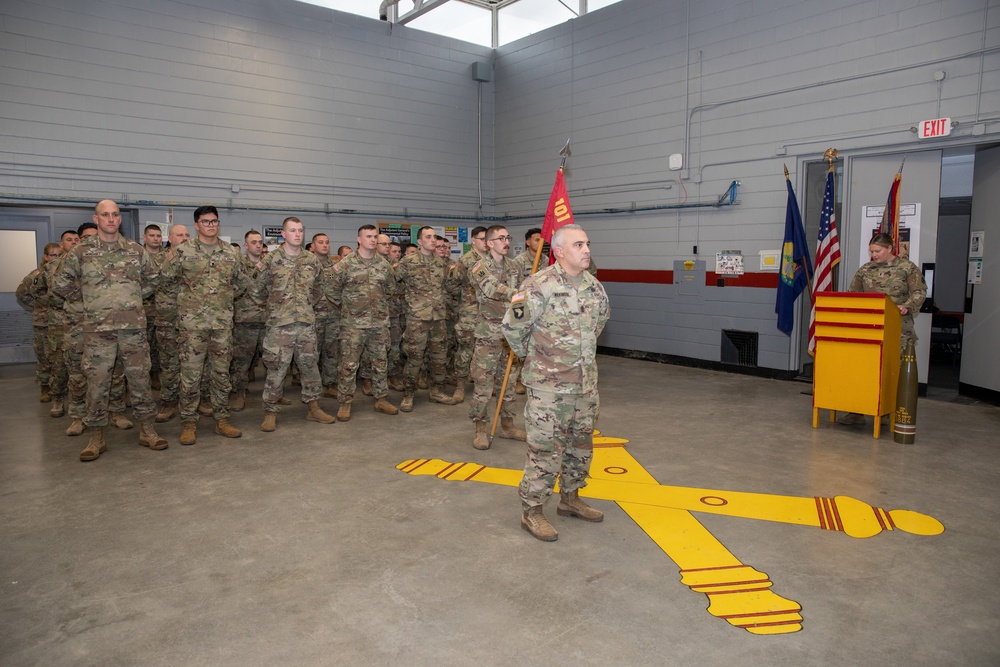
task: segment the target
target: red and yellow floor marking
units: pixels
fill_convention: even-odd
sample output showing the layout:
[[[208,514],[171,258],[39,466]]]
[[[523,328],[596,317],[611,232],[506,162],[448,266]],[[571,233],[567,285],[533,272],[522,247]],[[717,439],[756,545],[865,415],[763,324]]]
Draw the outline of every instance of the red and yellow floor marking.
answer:
[[[908,510],[884,510],[846,496],[808,498],[660,485],[624,448],[628,440],[595,435],[591,479],[579,495],[616,502],[679,567],[682,583],[709,597],[708,613],[755,634],[783,634],[801,630],[801,605],[773,593],[768,575],[742,563],[690,513],[701,512],[816,527],[841,532],[856,538],[868,538],[885,531],[901,530],[918,535],[938,535],[945,527],[933,517]],[[524,471],[486,467],[478,463],[445,461],[438,459],[416,459],[402,462],[396,468],[411,475],[432,475],[447,481],[472,481],[517,487]]]

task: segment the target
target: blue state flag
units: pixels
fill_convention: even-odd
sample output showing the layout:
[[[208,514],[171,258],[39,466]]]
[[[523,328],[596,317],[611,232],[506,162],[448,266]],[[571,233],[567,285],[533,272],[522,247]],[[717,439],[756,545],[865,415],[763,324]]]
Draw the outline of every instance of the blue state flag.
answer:
[[[777,328],[788,336],[792,333],[794,320],[794,305],[797,298],[806,287],[812,271],[808,247],[796,197],[790,182],[786,177],[788,193],[784,238],[782,247],[781,268],[778,285],[775,311],[778,316],[777,321]]]

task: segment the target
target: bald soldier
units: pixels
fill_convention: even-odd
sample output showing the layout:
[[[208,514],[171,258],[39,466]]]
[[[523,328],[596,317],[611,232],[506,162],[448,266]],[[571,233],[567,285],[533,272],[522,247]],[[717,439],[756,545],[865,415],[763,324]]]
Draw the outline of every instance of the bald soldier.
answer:
[[[602,284],[587,272],[590,262],[589,238],[579,225],[566,225],[555,232],[552,241],[556,263],[528,278],[513,296],[503,322],[503,334],[515,353],[524,359],[523,380],[527,390],[525,417],[528,456],[519,490],[522,508],[521,527],[541,541],[554,541],[559,536],[543,514],[543,505],[552,493],[558,477],[561,495],[556,513],[593,522],[603,521],[603,513],[587,505],[579,496],[579,489],[585,487],[593,452],[594,423],[599,409],[596,356],[597,339],[609,318],[609,302]]]
[[[103,199],[96,205],[93,220],[98,227],[98,233],[77,246],[68,254],[56,278],[55,291],[68,300],[78,293],[82,296],[84,311],[84,347],[83,366],[87,381],[87,412],[84,422],[90,432],[90,440],[80,455],[80,461],[95,461],[106,449],[104,434],[108,421],[108,407],[112,372],[116,359],[121,355],[135,414],[140,423],[139,443],[153,450],[164,450],[168,443],[156,433],[153,421],[156,410],[150,387],[150,365],[145,316],[142,304],[143,295],[152,292],[158,277],[156,270],[141,246],[120,235],[121,216],[117,203]]]

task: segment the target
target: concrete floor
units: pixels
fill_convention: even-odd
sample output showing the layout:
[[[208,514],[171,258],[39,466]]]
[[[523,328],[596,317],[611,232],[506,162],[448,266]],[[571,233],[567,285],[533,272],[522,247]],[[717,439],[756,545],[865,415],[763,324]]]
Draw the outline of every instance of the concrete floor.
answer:
[[[701,522],[741,560],[769,575],[775,592],[802,605],[803,630],[792,634],[758,637],[707,614],[708,598],[680,583],[677,565],[612,501],[593,501],[608,516],[597,526],[547,513],[561,534],[557,543],[540,543],[518,527],[519,503],[513,488],[409,476],[394,469],[404,459],[434,457],[507,468],[523,467],[524,445],[499,439],[488,452],[475,452],[465,406],[430,405],[421,391],[414,413],[390,417],[372,412],[372,399],[360,396],[350,423],[327,426],[306,422],[301,403],[284,409],[276,434],[260,433],[259,379],[247,411],[233,416],[245,437],[224,441],[203,418],[197,446],[180,447],[177,420],[161,428],[171,448],[157,453],[136,445],[137,431],[110,432],[108,453],[92,464],[77,461],[86,438],[66,438],[67,419],[52,419],[38,399],[29,366],[0,367],[0,390],[6,402],[0,420],[0,664],[5,665],[609,665],[1000,665],[999,407],[921,400],[916,445],[896,445],[889,432],[874,440],[869,429],[810,424],[808,385],[601,356],[602,431],[630,439],[629,451],[663,484],[813,497],[847,495],[887,509],[909,509],[937,517],[947,530],[932,538],[894,531],[863,539],[808,527],[696,513]]]

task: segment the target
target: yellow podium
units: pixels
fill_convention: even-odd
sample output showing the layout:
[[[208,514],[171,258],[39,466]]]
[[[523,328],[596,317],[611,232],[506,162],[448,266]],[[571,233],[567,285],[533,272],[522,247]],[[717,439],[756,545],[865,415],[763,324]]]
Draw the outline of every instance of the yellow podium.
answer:
[[[878,293],[820,292],[816,294],[814,383],[813,394],[813,427],[818,428],[820,409],[830,409],[830,421],[835,422],[837,410],[874,416],[874,438],[880,436],[880,416],[894,413],[900,361],[900,316],[898,308],[888,296]]]

